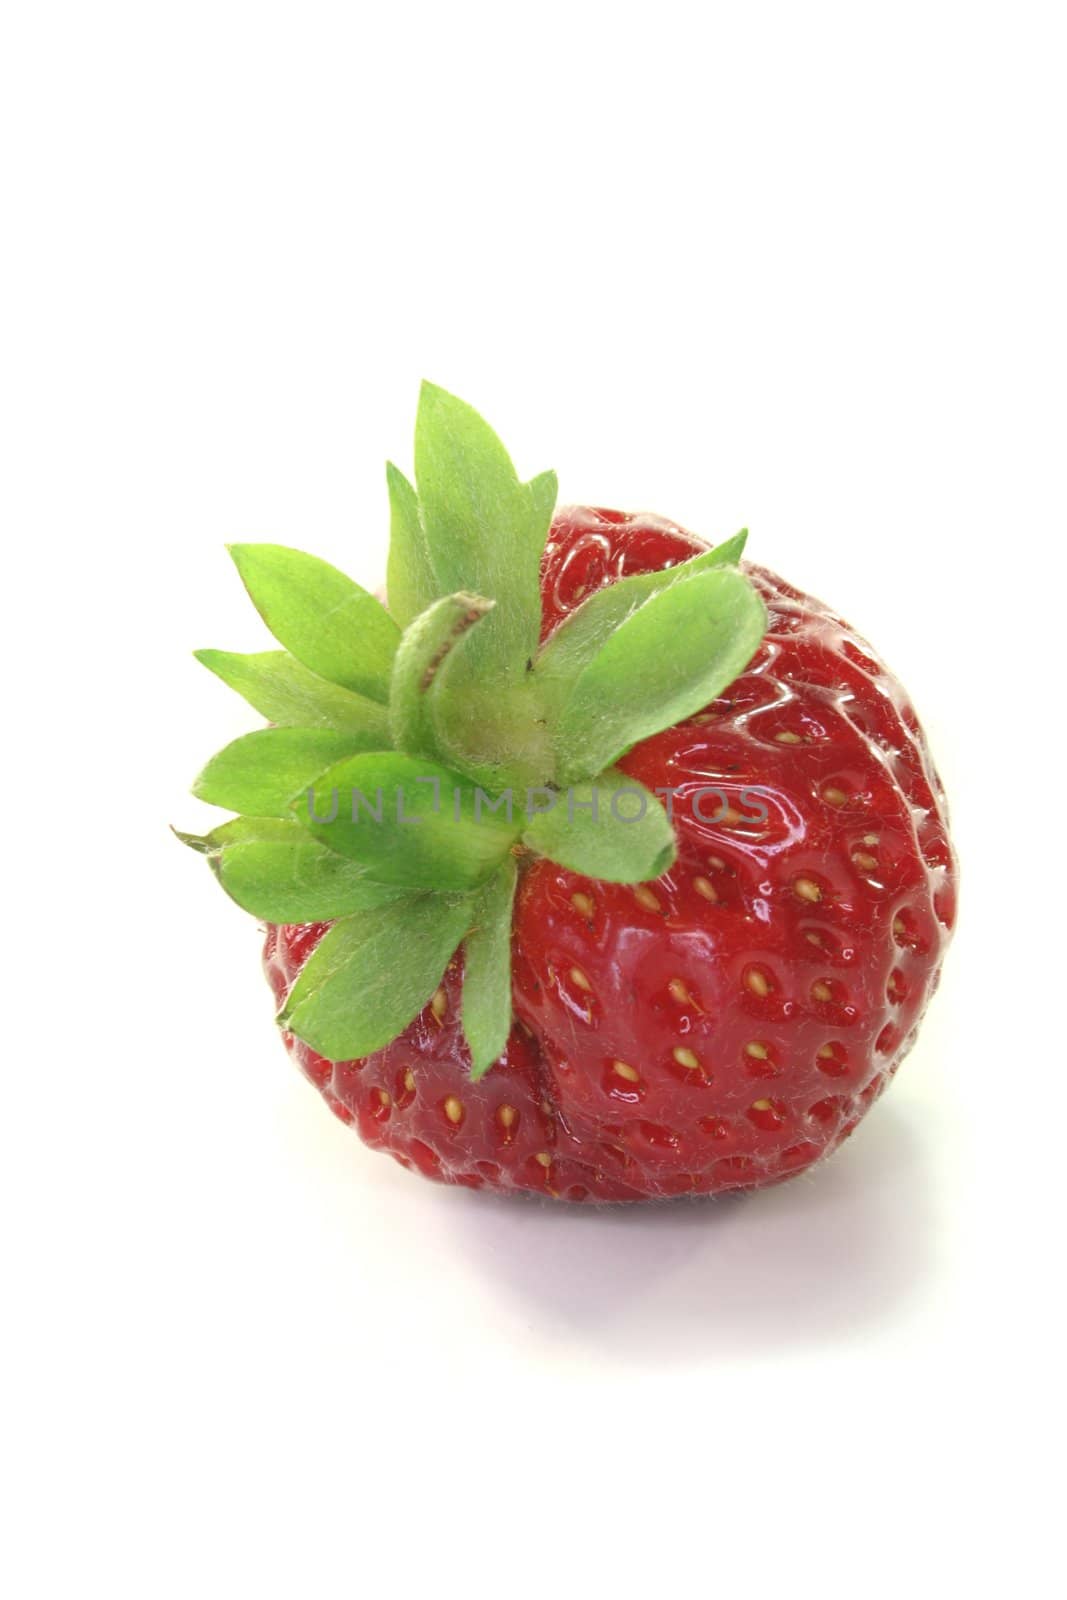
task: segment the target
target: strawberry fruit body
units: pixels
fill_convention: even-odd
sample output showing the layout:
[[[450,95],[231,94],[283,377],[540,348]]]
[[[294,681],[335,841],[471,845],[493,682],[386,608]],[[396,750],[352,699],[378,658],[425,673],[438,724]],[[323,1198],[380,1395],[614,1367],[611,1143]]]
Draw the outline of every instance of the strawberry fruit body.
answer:
[[[296,661],[202,653],[207,663],[291,735],[212,762],[198,792],[245,815],[192,845],[208,854],[229,893],[268,922],[264,956],[286,1047],[334,1112],[369,1144],[428,1177],[474,1188],[538,1193],[570,1201],[630,1201],[758,1187],[796,1175],[838,1146],[882,1092],[915,1038],[955,917],[955,869],[941,788],[911,703],[880,661],[836,614],[759,567],[739,563],[740,540],[717,551],[659,518],[545,504],[536,618],[510,618],[488,639],[485,570],[468,573],[439,552],[421,591],[403,540],[456,517],[455,503],[436,509],[431,450],[461,452],[469,411],[431,389],[441,440],[426,423],[419,494],[393,473],[394,543],[389,584],[403,592],[400,645],[370,611],[389,679],[387,722],[381,676],[276,616],[271,583],[241,568],[256,603]],[[368,779],[392,776],[416,809],[448,772],[492,796],[492,817],[447,827],[440,813],[381,834]],[[306,776],[359,778],[355,825],[344,786],[338,819],[323,822],[327,781],[308,805]],[[407,958],[405,928],[419,951],[405,1006],[373,999]],[[707,675],[694,632],[711,611],[722,670]],[[503,795],[540,796],[508,833]],[[525,659],[513,666],[506,635],[526,627]],[[464,653],[483,630],[484,658],[465,674]],[[672,573],[674,614],[656,618]],[[283,597],[301,586],[303,570],[276,585]],[[347,1038],[376,1043],[344,1059]],[[631,826],[635,800],[653,809]],[[737,637],[722,617],[744,614]]]

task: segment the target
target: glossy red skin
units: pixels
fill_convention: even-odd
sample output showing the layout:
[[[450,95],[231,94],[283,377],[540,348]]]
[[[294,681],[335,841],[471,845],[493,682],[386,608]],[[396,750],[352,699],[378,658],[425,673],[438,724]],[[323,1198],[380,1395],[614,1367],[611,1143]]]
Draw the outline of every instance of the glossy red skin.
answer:
[[[840,1144],[884,1088],[908,1049],[937,978],[954,917],[956,868],[947,832],[944,798],[917,720],[902,690],[866,645],[830,610],[758,567],[745,567],[769,607],[769,632],[747,671],[711,707],[634,748],[620,765],[650,788],[671,786],[679,853],[671,872],[641,889],[592,881],[539,860],[525,867],[517,898],[513,944],[515,1023],[505,1055],[478,1084],[472,1083],[458,1021],[460,961],[453,962],[436,999],[397,1041],[365,1060],[331,1065],[289,1034],[285,1044],[337,1115],[402,1163],[440,1181],[575,1200],[623,1201],[759,1187],[797,1174]],[[542,570],[545,634],[592,591],[623,575],[671,566],[705,547],[689,534],[655,517],[568,508],[554,522]],[[269,928],[264,960],[277,999],[282,998],[325,928],[314,926]],[[721,789],[732,814],[711,794],[694,806],[696,790]]]

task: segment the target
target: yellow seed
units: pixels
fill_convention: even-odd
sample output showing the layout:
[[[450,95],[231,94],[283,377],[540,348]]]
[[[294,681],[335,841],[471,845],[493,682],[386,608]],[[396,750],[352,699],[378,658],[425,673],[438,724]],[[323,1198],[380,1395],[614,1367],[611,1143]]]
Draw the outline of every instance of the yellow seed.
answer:
[[[503,1104],[498,1109],[496,1114],[500,1123],[505,1129],[509,1129],[515,1124],[517,1117],[517,1111],[511,1104]]]
[[[776,741],[784,744],[791,745],[799,744],[802,740],[800,735],[788,730],[778,732],[774,737]]]
[[[635,1083],[639,1081],[639,1073],[630,1065],[620,1060],[615,1060],[612,1065],[613,1072],[618,1076],[628,1082]]]
[[[383,1108],[388,1108],[391,1104],[391,1095],[384,1089],[380,1088],[376,1091],[380,1103]]]
[[[444,988],[438,988],[434,994],[431,1003],[431,1009],[434,1017],[440,1022],[448,1011],[448,998]]]
[[[902,918],[898,916],[894,918],[892,929],[894,936],[899,939],[905,937],[907,933],[907,928]]]
[[[847,792],[836,786],[826,786],[822,792],[822,797],[826,802],[835,806],[841,806],[845,804],[849,797]]]
[[[674,1048],[672,1053],[675,1060],[680,1066],[689,1070],[698,1070],[700,1066],[699,1059],[691,1049],[679,1046]]]
[[[698,894],[710,902],[716,902],[718,898],[717,894],[713,886],[707,878],[699,876],[694,879],[694,887]]]
[[[414,1094],[416,1086],[415,1077],[413,1072],[409,1067],[405,1072],[403,1081],[405,1092]]]
[[[571,897],[572,904],[582,917],[588,920],[593,917],[595,910],[595,903],[591,897],[581,892],[576,892]]]
[[[812,996],[816,1001],[823,1002],[828,1002],[832,1000],[833,996],[833,992],[830,986],[827,982],[820,980],[813,985],[811,990]]]
[[[721,858],[715,855],[709,855],[707,858],[709,866],[714,870],[719,871],[726,871],[726,862]]]
[[[714,820],[718,825],[728,827],[736,826],[741,820],[741,814],[734,807],[728,806],[721,813],[716,815]]]
[[[541,1166],[547,1169],[551,1166],[552,1156],[547,1152],[541,1152],[536,1154],[535,1159]]]
[[[869,833],[863,837],[863,842],[867,845],[872,847],[877,845],[879,841],[879,835],[875,833]]]
[[[875,869],[878,865],[877,858],[869,853],[862,851],[854,851],[851,858],[856,866],[868,871]]]
[[[806,940],[816,946],[821,948],[824,942],[821,935],[816,930],[808,930],[805,934]]]
[[[456,1096],[448,1096],[444,1102],[445,1115],[452,1124],[459,1124],[462,1120],[464,1113],[462,1102]]]
[[[753,1102],[751,1109],[763,1112],[772,1110],[772,1102],[768,1099],[761,1099]]]
[[[769,1057],[769,1051],[766,1045],[758,1041],[751,1041],[745,1044],[745,1051],[747,1055],[759,1060],[767,1060]]]
[[[761,997],[768,995],[770,991],[770,985],[764,973],[757,969],[753,969],[746,976],[746,984],[753,993]]]
[[[634,897],[642,908],[650,912],[659,912],[661,908],[661,903],[655,894],[645,885],[638,885],[634,890]]]
[[[575,966],[570,969],[569,976],[575,986],[586,991],[590,991],[592,986],[586,974],[579,968]]]
[[[812,879],[805,877],[800,877],[794,880],[793,888],[797,896],[811,903],[818,903],[822,897],[821,887]]]
[[[832,1045],[825,1045],[820,1047],[817,1053],[820,1059],[832,1059],[834,1056],[834,1051]]]
[[[683,981],[679,978],[673,978],[668,985],[668,992],[673,1000],[680,1005],[692,1004],[692,997]]]

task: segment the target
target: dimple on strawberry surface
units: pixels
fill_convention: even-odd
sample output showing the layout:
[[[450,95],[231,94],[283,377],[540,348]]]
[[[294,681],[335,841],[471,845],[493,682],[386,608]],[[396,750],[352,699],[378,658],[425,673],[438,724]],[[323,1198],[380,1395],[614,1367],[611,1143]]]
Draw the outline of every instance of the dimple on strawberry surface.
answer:
[[[601,881],[520,850],[512,936],[513,1023],[503,1055],[475,1082],[460,1023],[463,955],[453,957],[430,1003],[390,1045],[358,1060],[331,1063],[289,1031],[284,1043],[333,1110],[369,1144],[429,1177],[477,1188],[529,1191],[569,1200],[622,1201],[750,1188],[792,1177],[838,1146],[878,1097],[906,1054],[936,981],[955,911],[955,872],[942,791],[915,714],[899,684],[860,638],[832,611],[756,565],[743,568],[768,610],[766,635],[743,673],[707,707],[632,747],[618,764],[626,775],[665,797],[674,827],[677,857],[661,878],[637,884]],[[567,507],[553,518],[541,568],[542,641],[591,594],[625,577],[672,568],[707,547],[663,518]],[[281,1004],[328,924],[269,926],[264,960]]]

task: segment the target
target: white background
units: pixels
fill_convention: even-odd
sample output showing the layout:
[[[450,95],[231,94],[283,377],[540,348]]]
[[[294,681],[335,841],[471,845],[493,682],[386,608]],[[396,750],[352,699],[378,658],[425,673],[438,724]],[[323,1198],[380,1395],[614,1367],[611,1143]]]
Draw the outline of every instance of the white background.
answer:
[[[591,5],[37,4],[7,10],[0,49],[6,854],[3,1140],[5,1542],[12,1596],[539,1595],[1053,1593],[1059,1581],[1063,1090],[1062,627],[1065,403],[1062,8],[1049,4]],[[189,658],[192,647],[265,648],[222,543],[263,537],[312,549],[372,583],[383,568],[386,455],[407,467],[418,380],[423,374],[470,399],[494,421],[526,474],[555,465],[565,499],[657,509],[716,539],[749,524],[752,554],[842,609],[898,669],[924,716],[953,804],[964,875],[962,926],[919,1046],[893,1091],[838,1159],[803,1181],[741,1202],[598,1214],[494,1201],[421,1183],[358,1145],[296,1076],[275,1039],[254,929],[165,830],[207,819],[185,790],[205,756],[255,719]]]

